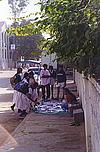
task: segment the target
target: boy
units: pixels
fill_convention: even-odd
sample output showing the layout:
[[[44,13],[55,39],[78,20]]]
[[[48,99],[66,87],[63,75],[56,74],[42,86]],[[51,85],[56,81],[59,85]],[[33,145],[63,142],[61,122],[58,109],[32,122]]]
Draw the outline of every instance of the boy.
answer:
[[[50,97],[50,73],[48,69],[47,71],[47,64],[44,64],[43,67],[45,69],[41,70],[40,74],[42,89],[42,98],[43,100],[51,98]],[[47,96],[45,99],[45,88],[47,91]]]
[[[53,66],[49,66],[50,77],[50,81],[51,93],[51,98],[54,99],[54,98],[53,94],[55,81],[56,77],[56,73],[53,68]]]
[[[64,97],[64,88],[66,84],[66,75],[63,69],[63,65],[60,65],[56,74],[57,84],[57,99],[59,100],[60,89],[63,89],[63,93],[62,100]]]

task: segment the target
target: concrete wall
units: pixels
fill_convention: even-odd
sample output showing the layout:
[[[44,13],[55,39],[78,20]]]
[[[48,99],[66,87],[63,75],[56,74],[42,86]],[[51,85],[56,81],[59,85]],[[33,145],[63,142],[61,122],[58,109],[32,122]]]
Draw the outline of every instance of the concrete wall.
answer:
[[[90,78],[88,80],[85,78],[80,74],[76,71],[75,74],[75,79],[79,92],[80,97],[82,102],[84,112],[85,120],[85,126],[86,136],[86,140],[87,152],[99,152],[100,150],[100,87],[96,81],[94,79]]]
[[[57,67],[56,54],[54,53],[49,55],[45,53],[48,53],[44,51],[43,50],[41,57],[41,63],[42,65],[45,64],[49,65],[47,66],[52,65],[54,69],[57,69]]]

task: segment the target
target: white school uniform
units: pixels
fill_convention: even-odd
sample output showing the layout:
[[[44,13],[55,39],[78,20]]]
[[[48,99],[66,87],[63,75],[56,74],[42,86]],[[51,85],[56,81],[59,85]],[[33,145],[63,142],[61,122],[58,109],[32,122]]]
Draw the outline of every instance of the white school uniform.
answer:
[[[30,105],[30,99],[28,99],[28,97],[24,94],[20,92],[18,92],[17,100],[17,104],[16,105],[17,109],[21,109],[22,111],[25,110],[27,111],[25,112],[29,112],[31,106]]]
[[[14,90],[13,99],[13,104],[14,102],[17,108],[18,109],[23,110],[21,111],[26,110],[26,112],[29,112],[30,108],[30,99],[28,99],[28,97],[24,94],[20,92],[19,92],[16,90]],[[24,82],[28,83],[26,79],[23,79]]]
[[[47,78],[43,78],[43,76],[50,76],[50,72],[46,69],[47,70],[42,69],[44,70],[41,70],[40,75],[41,81],[41,85],[45,86],[49,84],[50,84],[50,78],[49,77]]]

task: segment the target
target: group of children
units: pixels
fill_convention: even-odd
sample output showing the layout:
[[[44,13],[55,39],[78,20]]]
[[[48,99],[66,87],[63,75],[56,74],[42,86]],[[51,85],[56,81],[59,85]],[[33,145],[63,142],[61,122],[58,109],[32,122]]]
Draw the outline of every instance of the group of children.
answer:
[[[66,85],[66,75],[63,69],[63,67],[61,64],[56,71],[54,71],[53,66],[49,66],[49,69],[46,63],[45,65],[44,63],[43,68],[45,69],[41,70],[40,75],[41,80],[42,92],[42,99],[45,100],[49,99],[51,94],[51,98],[54,99],[54,86],[56,81],[57,86],[56,84],[57,90],[57,94],[56,99],[59,100],[60,90],[61,88],[63,91],[62,100],[64,97],[64,88]],[[47,90],[47,94],[46,96],[45,90]]]
[[[18,110],[18,112],[22,118],[23,117],[27,115],[27,114],[30,110],[33,102],[35,103],[33,104],[38,104],[37,98],[38,98],[37,90],[38,84],[35,80],[34,76],[32,71],[28,73],[29,72],[25,72],[23,76],[22,69],[23,68],[19,68],[18,67],[17,72],[10,80],[10,82],[13,88],[14,88],[13,101],[13,106],[12,104],[11,108],[14,112],[15,105]]]
[[[35,106],[36,105],[39,104],[38,99],[39,93],[39,89],[41,85],[42,93],[42,100],[45,101],[50,99],[54,99],[54,85],[56,81],[57,87],[57,95],[56,100],[59,100],[60,89],[62,89],[62,102],[64,98],[64,100],[67,104],[70,112],[72,113],[73,110],[71,105],[76,102],[77,102],[76,99],[75,95],[70,92],[68,88],[66,88],[66,75],[63,69],[63,66],[59,66],[59,67],[57,71],[54,71],[53,66],[49,66],[49,69],[46,63],[45,65],[44,63],[43,68],[40,72],[40,78],[41,84],[39,87],[38,82],[35,81],[34,75],[32,71],[28,72],[25,72],[23,76],[22,69],[23,68],[19,68],[18,67],[17,72],[10,80],[10,82],[12,86],[14,89],[13,100],[13,104],[11,107],[11,108],[14,112],[15,105],[17,107],[18,111],[22,117],[27,115],[27,114],[30,110],[33,102]]]

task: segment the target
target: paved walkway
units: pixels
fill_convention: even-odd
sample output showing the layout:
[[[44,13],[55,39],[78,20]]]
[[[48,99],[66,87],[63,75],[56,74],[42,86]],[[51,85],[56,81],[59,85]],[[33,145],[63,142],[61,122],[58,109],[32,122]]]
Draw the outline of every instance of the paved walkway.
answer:
[[[4,145],[0,147],[0,152],[41,152],[66,152],[86,152],[85,148],[84,133],[84,124],[81,124],[81,126],[70,126],[70,124],[72,120],[72,118],[68,116],[62,116],[56,115],[58,116],[47,115],[43,115],[31,113],[31,114],[28,115],[24,120],[17,128],[13,134],[13,135],[8,138]]]
[[[83,123],[79,126],[70,126],[70,124],[73,120],[73,118],[67,115],[46,115],[31,113],[27,115],[27,116],[16,129],[13,133],[14,134],[8,134],[7,139],[4,143],[0,148],[0,152],[86,152],[85,145],[84,125],[84,123]],[[67,86],[76,93],[75,90],[76,87],[74,83],[72,82],[73,83],[68,83]]]

